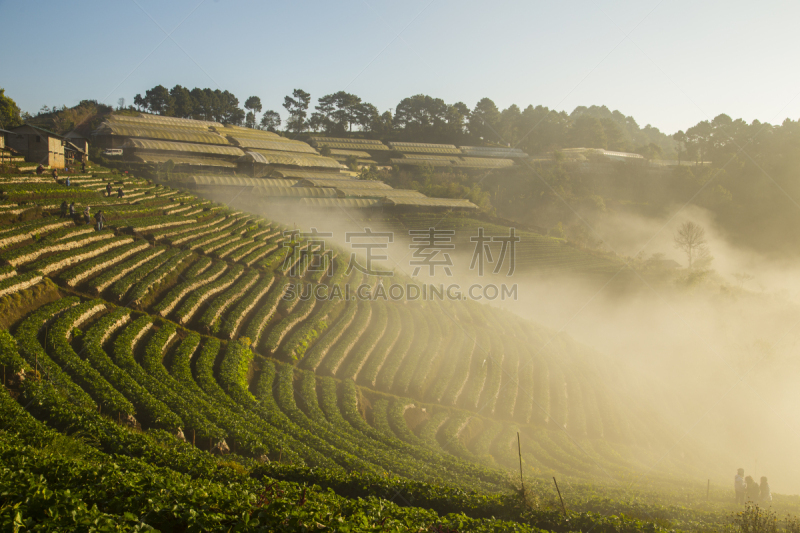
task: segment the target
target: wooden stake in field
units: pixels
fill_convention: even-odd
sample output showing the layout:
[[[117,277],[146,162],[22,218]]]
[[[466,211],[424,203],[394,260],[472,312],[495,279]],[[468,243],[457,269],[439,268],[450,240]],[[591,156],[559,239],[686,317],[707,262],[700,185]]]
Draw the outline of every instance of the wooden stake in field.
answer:
[[[521,450],[520,437],[519,432],[517,432],[518,444],[518,450],[520,470],[520,476],[522,492],[523,497],[523,501],[525,501],[525,492],[523,475],[523,471],[521,455]]]
[[[555,477],[553,477],[554,483],[557,490],[564,514],[565,515],[565,519],[567,519],[567,511],[564,504],[562,496]]]

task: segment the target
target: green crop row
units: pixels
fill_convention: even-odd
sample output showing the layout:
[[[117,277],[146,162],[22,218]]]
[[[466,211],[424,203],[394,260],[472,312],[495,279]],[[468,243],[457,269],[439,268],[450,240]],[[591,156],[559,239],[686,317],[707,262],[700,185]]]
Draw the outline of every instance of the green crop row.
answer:
[[[235,262],[241,262],[241,263],[249,266],[251,263],[269,253],[269,246],[265,243],[257,239],[238,248],[230,253],[228,257],[229,260]],[[253,261],[249,263],[244,259],[250,256],[255,253]]]
[[[276,249],[271,250],[265,255],[260,255],[260,257],[255,257],[255,254],[259,253],[259,251],[253,252],[244,258],[243,263],[256,267],[266,271],[273,271],[282,261],[290,250],[290,248],[285,246],[281,246]]]
[[[69,250],[81,247],[86,244],[100,240],[108,239],[114,236],[114,232],[109,230],[98,232],[94,232],[57,240],[46,238],[40,241],[13,249],[0,254],[0,260],[1,260],[13,266],[18,266],[35,260],[44,254]]]
[[[453,332],[450,341],[445,344],[447,352],[442,359],[441,364],[435,373],[435,381],[425,393],[426,400],[436,403],[441,401],[446,391],[456,388],[454,376],[458,368],[469,370],[469,359],[472,349],[473,341],[458,323],[452,328]],[[455,403],[452,399],[447,403],[451,405]],[[466,378],[466,372],[463,377]]]
[[[261,303],[257,311],[250,320],[246,328],[244,336],[250,339],[252,347],[258,346],[261,337],[266,326],[273,316],[280,300],[286,292],[290,282],[289,278],[281,277],[273,285],[269,291],[263,303]]]
[[[296,403],[293,384],[294,376],[294,367],[286,365],[279,365],[277,376],[277,391],[276,398],[278,406],[292,422],[307,432],[315,436],[328,444],[322,449],[327,449],[328,456],[342,467],[348,470],[370,471],[377,472],[378,470],[375,465],[369,462],[366,451],[356,448],[348,441],[344,439],[332,428],[316,423],[303,412]],[[304,398],[304,403],[308,403],[312,397]],[[313,379],[313,374],[309,374]]]
[[[498,333],[504,330],[499,321],[495,321],[489,325],[490,349],[485,358],[486,370],[486,376],[476,408],[481,412],[488,413],[493,413],[497,402],[497,395],[500,389],[503,374],[504,346],[504,338]]]
[[[57,253],[37,260],[27,265],[26,269],[33,271],[40,271],[46,274],[59,270],[74,264],[100,255],[113,248],[117,248],[133,241],[132,237],[113,237],[72,250]]]
[[[358,306],[358,311],[350,326],[345,331],[337,343],[330,349],[318,368],[320,373],[331,375],[336,375],[338,369],[348,355],[370,325],[373,314],[373,308],[368,301],[361,301]],[[378,331],[379,336],[383,331]]]
[[[74,403],[96,409],[96,405],[90,396],[76,384],[72,380],[47,354],[38,339],[40,333],[55,316],[78,303],[79,299],[75,297],[61,299],[41,307],[24,319],[17,328],[14,335],[19,352],[30,366],[34,368],[43,378],[54,384]]]
[[[189,243],[193,243],[198,239],[205,237],[203,236],[219,233],[233,225],[237,220],[234,216],[216,215],[209,222],[204,221],[197,229],[180,233],[175,237],[167,237],[167,240],[173,245],[183,245]]]
[[[246,238],[236,238],[223,246],[215,250],[210,254],[214,257],[222,259],[228,256],[241,248],[253,243],[252,239]]]
[[[58,277],[69,286],[73,287],[79,284],[86,279],[135,254],[150,248],[149,243],[142,241],[135,241],[124,245],[116,249],[96,257],[63,272]]]
[[[198,350],[201,339],[197,333],[190,333],[178,346],[172,356],[172,362],[169,375],[164,375],[163,380],[171,386],[177,392],[192,400],[197,405],[202,405],[204,414],[213,422],[225,430],[228,435],[233,441],[233,452],[238,453],[244,452],[258,459],[269,451],[258,435],[262,430],[226,407],[226,405],[216,402],[205,393],[193,379],[191,371],[191,358]],[[154,369],[160,374],[166,374],[160,362],[154,362],[159,368]]]
[[[196,222],[187,225],[170,227],[165,229],[148,232],[149,236],[155,241],[172,238],[176,239],[180,236],[187,235],[191,232],[209,228],[224,221],[226,217],[219,215],[214,216],[199,218]]]
[[[175,318],[182,324],[188,323],[194,316],[200,306],[208,299],[231,286],[239,279],[245,269],[240,265],[232,265],[224,275],[200,286],[192,291],[174,312]],[[214,272],[209,269],[209,273]]]
[[[0,297],[5,296],[5,295],[18,292],[38,283],[43,279],[43,273],[36,271],[16,275],[0,280]]]
[[[338,300],[327,300],[322,303],[315,314],[302,322],[297,328],[293,330],[284,343],[282,350],[285,355],[289,357],[293,362],[303,358],[308,349],[327,329],[333,315],[338,309],[342,307],[343,301]]]
[[[435,349],[439,347],[440,331],[438,322],[434,316],[430,316],[427,312],[418,310],[414,317],[414,338],[393,379],[388,388],[383,390],[392,390],[401,395],[407,391],[420,358],[433,356],[428,350],[429,345]],[[432,337],[435,342],[429,342]]]
[[[317,301],[316,299],[312,297],[300,303],[292,313],[285,317],[274,326],[272,328],[270,332],[263,342],[263,350],[270,355],[274,355],[278,350],[279,345],[292,328],[308,318],[310,314],[314,311]]]
[[[344,309],[336,320],[334,324],[327,328],[327,330],[315,344],[305,351],[305,355],[300,363],[301,367],[308,370],[315,370],[334,344],[341,338],[354,319],[358,308],[356,305],[345,305]]]
[[[179,251],[172,249],[167,261],[162,264],[155,269],[149,272],[134,285],[127,294],[129,301],[140,305],[151,293],[158,284],[163,282],[169,276],[186,262],[191,260],[194,256],[190,251],[186,250]]]
[[[180,402],[173,400],[176,406],[172,410],[178,410],[187,426],[201,435],[216,442],[225,437],[226,432],[207,416],[217,419],[217,423],[223,417],[214,417],[214,411],[209,412],[208,406],[200,399],[194,396],[189,389],[185,388],[171,377],[162,364],[162,360],[167,346],[177,333],[176,325],[169,323],[162,323],[160,329],[154,333],[147,343],[141,360],[142,368],[155,380],[167,391],[171,392]]]
[[[375,354],[378,358],[383,357],[383,362],[378,369],[370,368],[365,373],[364,382],[369,383],[375,383],[379,390],[390,390],[392,383],[399,368],[414,341],[418,337],[417,325],[413,319],[412,314],[406,307],[399,308],[399,322],[402,332],[397,340],[392,346],[387,348],[387,352],[385,355],[376,348],[385,348],[382,346],[376,347]],[[376,375],[373,378],[370,372],[375,371]],[[371,376],[373,381],[368,381]]]
[[[520,349],[519,342],[514,337],[506,337],[504,340],[504,350],[503,369],[500,389],[498,392],[496,406],[494,410],[495,415],[505,419],[509,419],[513,417],[514,410],[518,394],[518,386],[520,362]]]
[[[443,310],[441,307],[435,311],[431,321],[433,326],[434,318],[436,327],[431,327],[427,347],[427,351],[422,353],[416,364],[411,381],[406,389],[409,395],[419,398],[424,398],[433,380],[441,380],[438,367],[441,360],[453,356],[448,352],[452,348],[453,322],[449,315],[449,311]]]
[[[223,433],[220,429],[210,422],[188,402],[176,394],[160,381],[147,373],[136,361],[134,357],[134,347],[153,325],[151,317],[143,316],[130,323],[115,339],[113,347],[113,354],[114,362],[142,386],[172,410],[183,422],[185,428],[193,429],[202,437],[211,439],[220,438]],[[152,357],[154,350],[158,351],[159,358],[161,346],[156,341],[145,344],[145,358]]]
[[[179,250],[162,247],[156,247],[151,251],[142,253],[133,259],[123,264],[95,280],[91,284],[97,293],[102,292],[104,287],[110,286],[108,293],[110,299],[121,301],[133,286],[163,265],[169,262],[179,255]]]
[[[219,331],[221,322],[220,317],[225,311],[239,299],[258,281],[260,274],[256,271],[247,271],[236,283],[223,293],[212,300],[198,321],[198,326],[203,328],[207,331],[215,334]]]
[[[163,228],[188,224],[196,220],[183,217],[179,217],[167,215],[158,215],[160,216],[140,217],[131,219],[121,220],[120,223],[112,222],[108,224],[110,226],[125,230],[132,231],[145,232],[149,230],[155,230]]]
[[[278,459],[301,463],[303,459],[311,459],[313,455],[303,443],[291,439],[280,425],[276,426],[276,410],[267,410],[254,400],[250,394],[240,394],[241,390],[237,387],[232,387],[226,392],[214,376],[215,361],[220,351],[220,340],[211,338],[205,341],[196,359],[194,376],[197,384],[210,399],[218,405],[236,414],[249,424],[260,437],[262,442],[268,449],[272,460]],[[239,353],[235,351],[225,356],[234,357]],[[311,464],[321,464],[312,459]],[[238,360],[235,367],[238,369]]]
[[[91,365],[100,372],[105,379],[130,402],[134,405],[140,423],[150,428],[159,428],[169,430],[174,430],[182,424],[181,420],[162,402],[155,397],[124,370],[117,366],[106,353],[103,348],[104,341],[118,329],[130,320],[130,311],[124,308],[119,308],[104,316],[91,326],[81,338],[82,346],[82,354]]]
[[[220,277],[228,266],[223,262],[216,262],[212,263],[211,259],[206,257],[201,257],[196,263],[186,270],[183,277],[186,281],[180,283],[169,291],[169,293],[165,296],[153,307],[153,311],[163,316],[167,316],[181,301],[189,292]]]
[[[366,384],[370,386],[374,386],[375,379],[381,369],[388,354],[397,342],[401,334],[401,316],[397,305],[386,305],[386,326],[385,331],[378,342],[371,351],[367,353],[364,360],[356,367],[355,362],[346,370],[344,376],[356,380],[360,383]]]
[[[140,266],[148,262],[165,251],[167,247],[161,246],[155,246],[138,253],[132,258],[107,270],[87,283],[87,288],[92,290],[95,294],[99,294],[113,283],[119,280]]]
[[[73,380],[80,387],[91,396],[99,407],[107,411],[134,415],[135,407],[119,392],[86,360],[82,359],[73,349],[69,341],[73,329],[79,327],[78,322],[85,319],[89,316],[105,310],[105,304],[98,301],[90,301],[70,308],[63,312],[54,322],[48,331],[45,348],[49,350],[51,357]]]
[[[44,219],[29,223],[17,225],[16,224],[9,229],[3,230],[0,234],[0,249],[4,248],[16,243],[24,241],[28,239],[47,234],[60,228],[64,228],[70,226],[74,226],[74,222],[71,220],[66,221],[49,219]]]
[[[248,314],[258,303],[274,283],[275,279],[271,273],[262,273],[257,282],[246,294],[231,311],[225,314],[218,331],[220,335],[229,339],[233,339],[238,331],[242,323]]]

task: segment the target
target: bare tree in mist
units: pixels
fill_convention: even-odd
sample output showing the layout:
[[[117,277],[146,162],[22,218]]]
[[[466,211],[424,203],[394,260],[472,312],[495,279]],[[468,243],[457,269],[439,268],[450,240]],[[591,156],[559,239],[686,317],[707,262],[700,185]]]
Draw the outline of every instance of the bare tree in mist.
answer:
[[[745,283],[754,279],[754,277],[751,273],[741,272],[739,273],[735,273],[733,276],[739,284],[740,288],[744,288],[743,287]]]
[[[696,257],[704,257],[708,255],[707,240],[705,236],[705,230],[699,225],[691,221],[686,221],[680,225],[674,236],[675,247],[681,250],[686,254],[689,264],[689,269],[693,269],[693,264]]]

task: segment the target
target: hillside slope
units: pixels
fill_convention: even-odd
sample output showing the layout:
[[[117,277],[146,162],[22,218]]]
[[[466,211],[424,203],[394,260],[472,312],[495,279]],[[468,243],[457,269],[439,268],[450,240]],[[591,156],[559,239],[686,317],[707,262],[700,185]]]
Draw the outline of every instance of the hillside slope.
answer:
[[[367,285],[372,296],[378,294],[379,279],[346,269],[345,252],[337,248],[323,261],[334,265],[333,272],[309,269],[308,254],[318,243],[293,237],[281,225],[195,197],[189,193],[94,169],[89,175],[72,177],[70,188],[36,177],[1,176],[2,202],[0,301],[12,332],[2,350],[7,389],[32,416],[55,429],[82,433],[104,453],[138,457],[128,468],[147,469],[136,460],[190,474],[207,464],[202,451],[229,453],[237,461],[277,461],[380,476],[387,472],[408,479],[491,493],[507,491],[507,469],[518,469],[517,432],[523,444],[525,476],[558,476],[574,479],[632,480],[643,474],[666,480],[691,473],[697,455],[675,443],[667,427],[625,398],[615,369],[577,343],[494,308],[467,301],[393,301],[375,297],[356,301],[285,298],[291,284],[303,284],[295,292],[306,295],[323,287]],[[74,218],[57,216],[62,200],[106,214],[102,232]],[[159,445],[171,450],[167,433],[180,436],[193,446],[158,457]],[[121,198],[100,196],[109,179],[128,192]],[[11,458],[27,452],[4,440],[4,452]],[[31,421],[25,431],[49,432]],[[126,424],[145,431],[130,434]],[[34,306],[19,305],[19,300],[37,302]]]

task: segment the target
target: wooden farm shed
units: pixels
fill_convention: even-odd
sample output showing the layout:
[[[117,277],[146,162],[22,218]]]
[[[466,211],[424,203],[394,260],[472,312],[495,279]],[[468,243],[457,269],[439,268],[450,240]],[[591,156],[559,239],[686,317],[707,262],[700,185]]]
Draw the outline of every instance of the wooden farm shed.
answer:
[[[65,152],[66,138],[57,134],[28,124],[10,129],[14,135],[8,135],[6,139],[9,147],[22,154],[28,162],[37,163],[52,168],[61,169],[65,167]]]

